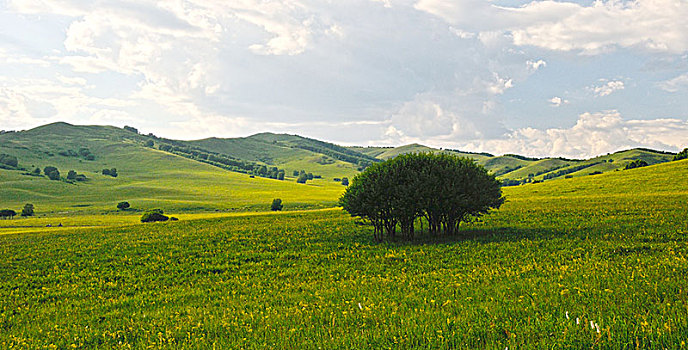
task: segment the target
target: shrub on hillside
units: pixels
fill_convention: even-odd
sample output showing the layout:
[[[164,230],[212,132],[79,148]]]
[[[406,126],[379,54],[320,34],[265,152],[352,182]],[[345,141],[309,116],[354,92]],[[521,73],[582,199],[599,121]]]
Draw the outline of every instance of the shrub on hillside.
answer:
[[[349,184],[349,179],[347,177],[343,177],[341,180],[341,184],[345,186],[348,186]]]
[[[650,165],[645,161],[641,159],[637,159],[627,164],[624,169],[626,170],[643,167]]]
[[[340,199],[340,205],[353,216],[361,217],[370,221],[373,225],[375,238],[381,240],[384,234],[394,237],[399,226],[403,235],[410,237],[415,233],[414,226],[417,219],[426,219],[431,233],[453,234],[457,232],[460,222],[489,213],[491,209],[499,208],[504,202],[501,192],[500,182],[484,168],[468,158],[460,158],[446,154],[435,154],[422,153],[402,155],[381,163],[373,164],[355,177]]]
[[[21,214],[22,217],[34,216],[34,205],[30,203],[27,203],[23,208]]]
[[[60,174],[57,168],[53,166],[46,166],[44,169],[44,173],[49,179],[54,180],[59,180],[60,178]]]
[[[117,209],[121,210],[125,210],[130,208],[130,204],[128,202],[124,201],[123,202],[119,202],[117,205]]]
[[[6,154],[0,154],[0,164],[12,167],[17,167],[18,165],[18,159],[14,156],[13,156]]]
[[[676,161],[686,159],[688,159],[688,148],[685,148],[685,149],[674,156],[673,160]]]
[[[278,198],[274,199],[273,200],[271,206],[271,211],[281,211],[283,208],[282,200]]]
[[[305,183],[307,182],[308,178],[306,174],[301,172],[296,181],[298,183],[306,184]]]
[[[141,218],[141,222],[143,223],[152,222],[162,222],[166,221],[170,218],[164,215],[163,216],[163,211],[160,209],[154,209],[150,211],[143,214]]]
[[[103,169],[101,174],[113,177],[117,177],[118,175],[117,170],[116,168],[113,168],[109,169]]]
[[[0,210],[0,218],[2,219],[13,218],[15,215],[16,217],[16,212],[14,210],[8,209],[2,209],[4,210]]]

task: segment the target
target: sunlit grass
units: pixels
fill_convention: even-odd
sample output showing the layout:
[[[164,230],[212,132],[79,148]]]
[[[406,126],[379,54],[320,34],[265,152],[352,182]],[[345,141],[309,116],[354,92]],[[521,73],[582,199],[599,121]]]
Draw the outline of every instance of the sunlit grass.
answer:
[[[371,230],[337,210],[223,217],[190,215],[177,222],[147,224],[114,222],[131,216],[113,217],[113,227],[1,235],[0,244],[0,348],[82,347],[87,348],[377,348],[507,348],[682,349],[688,333],[688,220],[686,216],[688,161],[605,175],[504,189],[509,200],[500,210],[478,222],[462,226],[462,234],[453,238],[420,236],[413,240],[374,242]]]

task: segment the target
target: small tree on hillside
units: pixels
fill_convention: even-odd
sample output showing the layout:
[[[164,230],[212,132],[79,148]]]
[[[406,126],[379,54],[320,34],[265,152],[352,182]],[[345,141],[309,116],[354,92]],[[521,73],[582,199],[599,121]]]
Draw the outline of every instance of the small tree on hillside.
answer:
[[[274,199],[273,200],[271,206],[271,211],[281,211],[283,207],[282,200],[278,198]]]
[[[14,210],[8,209],[2,209],[4,210],[0,210],[0,218],[5,219],[9,218],[12,219],[15,215],[16,217],[16,213]]]
[[[676,161],[686,159],[688,159],[688,148],[685,148],[685,149],[674,156],[673,160]]]
[[[34,205],[30,203],[27,203],[23,208],[21,214],[22,217],[34,216]]]
[[[347,177],[343,177],[341,180],[341,184],[345,186],[348,186],[349,184],[349,179]]]
[[[66,178],[69,180],[75,180],[77,175],[77,173],[73,170],[69,170],[68,174]]]
[[[305,173],[301,173],[298,177],[296,181],[298,183],[300,183],[305,184],[308,179],[307,175]]]
[[[629,163],[625,166],[625,170],[648,166],[649,164],[645,161],[641,159],[637,159]]]
[[[60,174],[57,168],[53,166],[46,166],[44,169],[44,173],[49,179],[54,180],[59,180],[60,178]]]
[[[163,216],[163,211],[160,209],[154,209],[150,211],[143,214],[141,218],[141,222],[145,223],[149,222],[153,222],[166,221],[170,218],[164,215]]]
[[[117,208],[120,210],[126,210],[130,208],[130,204],[128,202],[124,201],[123,202],[119,202],[117,205]]]

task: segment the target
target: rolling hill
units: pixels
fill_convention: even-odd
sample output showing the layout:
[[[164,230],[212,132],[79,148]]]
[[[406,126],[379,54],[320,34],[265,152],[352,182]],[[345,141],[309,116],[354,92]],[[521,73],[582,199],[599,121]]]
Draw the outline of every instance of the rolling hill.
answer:
[[[296,135],[263,133],[241,138],[212,138],[190,141],[174,140],[139,134],[135,129],[106,126],[77,126],[64,123],[53,123],[25,131],[0,133],[0,153],[18,158],[18,166],[0,168],[0,206],[18,208],[27,203],[33,203],[44,212],[77,212],[96,213],[114,210],[117,201],[128,201],[139,211],[163,205],[166,209],[186,212],[264,210],[273,197],[284,199],[287,209],[333,207],[344,188],[333,178],[352,177],[369,164],[410,152],[444,152],[472,158],[505,181],[516,184],[562,178],[583,176],[622,169],[633,160],[641,159],[650,164],[668,162],[674,154],[646,149],[634,149],[585,160],[554,158],[539,159],[513,155],[495,155],[433,148],[417,144],[394,147],[345,147]],[[42,171],[49,165],[59,169],[63,181],[51,181],[43,174],[36,176],[32,173],[37,167]],[[303,170],[316,178],[304,185],[296,184],[294,174]],[[66,180],[69,169],[86,177],[86,181]],[[103,175],[102,170],[116,168],[118,177]],[[285,180],[277,180],[280,171]]]

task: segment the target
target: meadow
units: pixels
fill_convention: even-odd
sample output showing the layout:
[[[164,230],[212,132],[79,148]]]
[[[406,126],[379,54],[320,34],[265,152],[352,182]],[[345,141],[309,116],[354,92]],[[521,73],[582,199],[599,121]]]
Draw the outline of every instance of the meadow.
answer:
[[[460,236],[436,237],[420,234],[413,240],[374,242],[370,228],[338,209],[215,217],[189,217],[178,222],[143,224],[123,222],[97,227],[0,235],[0,348],[296,348],[456,348],[685,349],[688,330],[688,219],[686,215],[688,160],[621,172],[505,188],[508,203],[493,214],[464,226]]]

